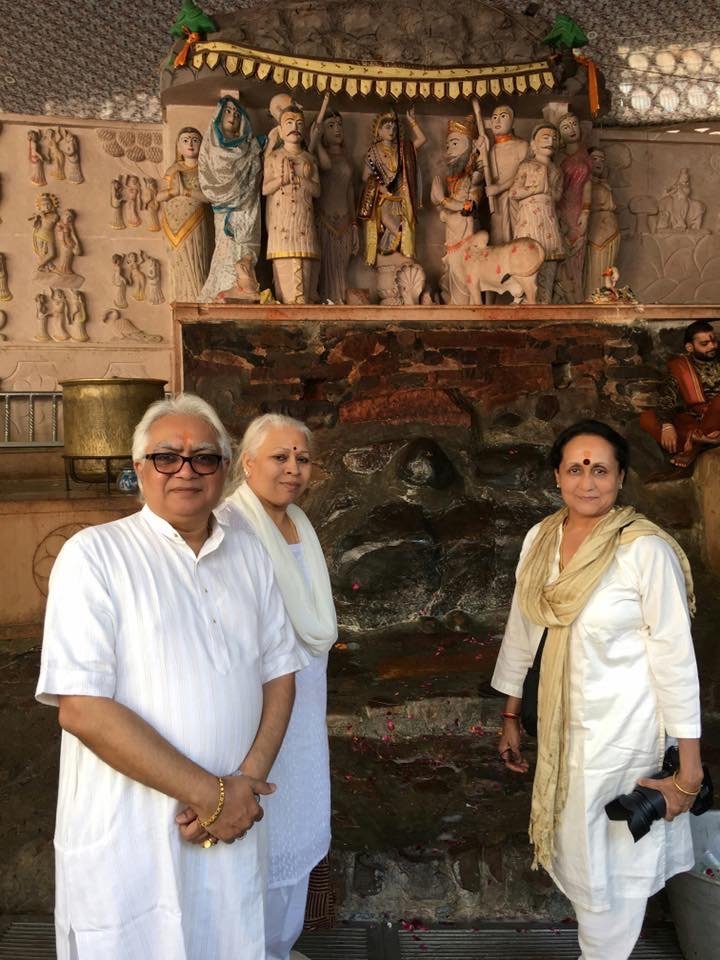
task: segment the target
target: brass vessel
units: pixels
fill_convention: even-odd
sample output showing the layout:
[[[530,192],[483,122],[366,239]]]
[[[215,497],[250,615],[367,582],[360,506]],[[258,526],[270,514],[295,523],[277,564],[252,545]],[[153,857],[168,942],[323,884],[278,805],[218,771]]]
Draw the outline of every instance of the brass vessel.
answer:
[[[159,379],[110,378],[106,379],[79,379],[62,381],[63,395],[64,449],[65,457],[88,458],[120,458],[127,460],[131,453],[133,431],[149,405],[164,398],[166,381]]]

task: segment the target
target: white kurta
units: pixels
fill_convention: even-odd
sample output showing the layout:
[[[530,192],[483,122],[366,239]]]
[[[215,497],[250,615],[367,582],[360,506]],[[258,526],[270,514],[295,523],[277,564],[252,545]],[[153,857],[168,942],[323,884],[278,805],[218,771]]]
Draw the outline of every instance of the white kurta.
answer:
[[[296,674],[296,692],[293,710],[283,743],[268,779],[279,786],[277,792],[263,801],[267,824],[270,859],[268,887],[273,888],[292,885],[306,878],[313,868],[327,853],[330,842],[330,795],[329,752],[326,717],[327,695],[326,677],[328,653],[318,656],[312,656],[307,666]],[[301,544],[291,544],[290,548],[303,571],[309,589],[309,577],[303,560]]]
[[[659,537],[647,536],[621,547],[571,629],[569,643],[570,697],[569,794],[555,837],[556,849],[551,876],[570,900],[589,910],[609,910],[612,898],[646,898],[661,888],[669,877],[692,866],[693,857],[688,814],[671,822],[655,821],[649,834],[635,844],[626,823],[609,821],[603,806],[619,794],[632,791],[637,780],[660,769],[666,744],[665,734],[683,739],[701,736],[698,681],[682,571],[671,548]],[[514,596],[492,686],[510,696],[521,697],[524,675],[532,662],[544,628],[526,621]],[[520,560],[537,534],[535,526],[526,536]],[[559,552],[549,579],[555,579],[559,571]]]
[[[215,774],[236,771],[254,740],[262,711],[262,683],[301,668],[308,660],[296,644],[266,552],[241,516],[225,507],[217,509],[214,530],[197,556],[172,527],[145,507],[133,516],[81,531],[65,544],[52,570],[37,698],[54,705],[59,694],[110,697],[132,709],[186,756]],[[116,772],[70,734],[63,732],[56,834],[56,926],[59,960],[68,958],[73,937],[79,960],[264,960],[262,896],[264,867],[260,853],[262,824],[255,826],[242,841],[206,849],[182,841],[174,820],[179,802]]]

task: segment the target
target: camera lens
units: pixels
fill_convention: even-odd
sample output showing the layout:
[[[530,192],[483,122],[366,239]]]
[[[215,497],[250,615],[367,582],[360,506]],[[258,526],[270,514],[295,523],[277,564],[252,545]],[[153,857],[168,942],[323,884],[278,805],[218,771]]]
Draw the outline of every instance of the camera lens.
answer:
[[[630,793],[619,796],[604,807],[609,819],[615,821],[626,821],[635,843],[648,833],[653,822],[665,816],[666,806],[664,798],[659,791],[646,787],[637,787]]]

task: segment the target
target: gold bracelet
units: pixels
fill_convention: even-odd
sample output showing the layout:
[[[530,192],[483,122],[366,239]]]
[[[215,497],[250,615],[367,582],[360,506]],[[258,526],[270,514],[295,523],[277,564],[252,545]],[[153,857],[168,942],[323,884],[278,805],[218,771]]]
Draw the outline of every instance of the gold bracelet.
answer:
[[[211,816],[206,819],[198,818],[198,821],[203,828],[206,829],[214,823],[220,816],[224,807],[225,795],[225,787],[223,777],[218,777],[219,791],[219,797],[217,807]]]
[[[672,776],[672,781],[677,790],[681,793],[686,796],[695,797],[699,794],[702,784],[695,792],[688,791],[681,787],[677,781],[677,771],[675,771]]]

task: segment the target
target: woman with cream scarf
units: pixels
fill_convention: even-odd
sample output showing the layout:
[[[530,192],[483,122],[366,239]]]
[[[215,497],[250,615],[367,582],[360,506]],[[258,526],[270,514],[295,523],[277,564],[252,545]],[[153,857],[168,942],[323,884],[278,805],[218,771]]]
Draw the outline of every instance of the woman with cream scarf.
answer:
[[[529,768],[522,755],[519,716],[524,678],[547,626],[538,697],[538,756],[533,788],[530,829],[536,866],[544,867],[575,907],[582,960],[627,960],[639,935],[648,897],[661,888],[670,876],[693,866],[693,853],[687,812],[702,781],[698,681],[688,614],[695,607],[689,562],[678,543],[632,508],[615,506],[628,466],[628,443],[606,424],[589,420],[572,425],[555,440],[550,459],[565,507],[528,531],[521,553],[515,593],[492,685],[507,696],[499,748],[500,757],[509,769],[522,773]],[[626,823],[609,821],[603,807],[620,794],[631,792],[638,782],[663,792],[667,817],[654,823],[649,833],[635,845]],[[650,781],[643,779],[660,769],[667,735],[678,738],[680,767],[675,780]]]
[[[305,513],[294,503],[308,487],[311,471],[311,433],[303,423],[285,416],[267,414],[251,421],[242,441],[239,460],[244,479],[228,500],[245,516],[270,554],[276,578],[298,640],[310,656],[310,664],[296,674],[295,704],[285,737],[268,779],[277,786],[277,792],[264,803],[269,842],[269,872],[265,908],[266,960],[293,960],[302,956],[290,950],[302,931],[310,871],[328,852],[330,840],[330,788],[328,743],[326,723],[326,673],[328,654],[337,637],[337,624],[328,573],[320,543]]]

